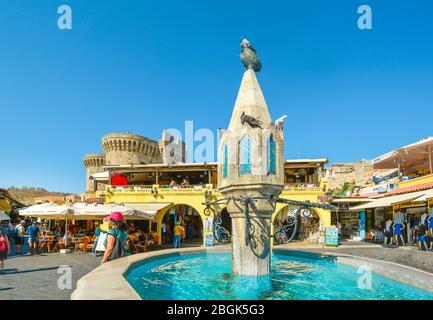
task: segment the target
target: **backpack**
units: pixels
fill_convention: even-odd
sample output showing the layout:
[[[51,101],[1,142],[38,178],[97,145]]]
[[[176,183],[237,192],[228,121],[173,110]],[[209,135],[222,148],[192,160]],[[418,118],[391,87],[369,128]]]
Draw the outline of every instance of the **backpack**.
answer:
[[[127,255],[128,253],[125,247],[122,243],[120,239],[118,238],[117,234],[113,233],[108,233],[111,235],[115,238],[115,244],[112,252],[110,256],[109,261],[112,261],[116,259],[121,258]]]
[[[11,238],[15,239],[18,235],[17,227],[12,227],[14,228],[10,229],[10,233],[9,231],[10,234],[9,234]]]

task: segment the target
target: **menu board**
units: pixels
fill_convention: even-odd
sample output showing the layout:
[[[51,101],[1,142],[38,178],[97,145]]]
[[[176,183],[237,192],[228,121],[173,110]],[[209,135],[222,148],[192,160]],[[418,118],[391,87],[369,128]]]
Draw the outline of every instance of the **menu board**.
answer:
[[[213,218],[207,217],[206,219],[205,217],[204,229],[205,241],[205,245],[206,247],[210,247],[214,245],[213,228]]]
[[[107,233],[103,232],[101,232],[99,236],[98,241],[96,245],[95,252],[104,251],[105,251],[105,241],[107,237]]]
[[[338,228],[331,227],[327,227],[325,233],[325,245],[328,246],[338,246],[339,242]]]

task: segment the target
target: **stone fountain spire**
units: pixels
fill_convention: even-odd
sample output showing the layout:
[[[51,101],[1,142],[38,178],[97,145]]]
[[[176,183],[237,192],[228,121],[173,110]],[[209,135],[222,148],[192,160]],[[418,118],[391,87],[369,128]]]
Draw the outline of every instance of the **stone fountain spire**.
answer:
[[[284,145],[282,129],[277,129],[272,121],[261,89],[255,74],[254,65],[260,62],[253,51],[253,56],[250,48],[247,46],[242,49],[241,57],[246,67],[228,128],[222,135],[219,147],[219,156],[218,173],[219,189],[226,198],[233,199],[228,202],[227,208],[232,220],[232,269],[235,274],[254,276],[268,275],[270,271],[270,239],[271,217],[275,209],[275,202],[265,198],[270,196],[275,198],[280,194],[283,187],[284,177],[283,163],[284,159]],[[248,63],[249,59],[254,59],[255,64]]]

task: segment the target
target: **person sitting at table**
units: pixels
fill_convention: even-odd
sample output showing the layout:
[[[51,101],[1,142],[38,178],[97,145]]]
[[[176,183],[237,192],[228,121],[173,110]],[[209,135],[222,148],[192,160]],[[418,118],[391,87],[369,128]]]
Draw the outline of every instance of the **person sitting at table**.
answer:
[[[52,248],[52,252],[56,252],[62,250],[60,249],[65,249],[65,245],[64,240],[62,237],[55,237],[51,243]]]
[[[49,231],[46,231],[42,233],[42,236],[40,242],[40,247],[41,253],[43,252],[47,252],[47,248],[49,253],[50,249],[48,248],[48,244],[52,241],[50,241],[50,236],[48,232]]]
[[[130,223],[128,229],[128,233],[131,234],[136,232],[136,229],[134,224],[132,223]]]
[[[154,242],[155,247],[158,246],[159,242],[159,237],[157,233],[152,230],[151,232],[150,230],[150,234],[153,236]]]
[[[153,248],[155,243],[154,240],[154,238],[152,234],[150,233],[146,235],[147,245],[149,247]]]

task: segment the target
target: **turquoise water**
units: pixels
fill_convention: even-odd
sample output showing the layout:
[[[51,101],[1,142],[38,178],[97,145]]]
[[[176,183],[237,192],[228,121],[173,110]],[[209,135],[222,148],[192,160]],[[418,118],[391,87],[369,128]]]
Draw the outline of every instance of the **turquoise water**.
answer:
[[[197,254],[185,256],[176,256],[154,260],[133,268],[125,275],[128,281],[143,299],[149,300],[158,299],[191,300],[204,299],[229,300],[244,299],[253,300],[260,299],[309,300],[326,300],[330,299],[345,300],[371,299],[380,300],[389,300],[400,299],[407,300],[426,299],[433,300],[433,294],[418,289],[380,276],[373,273],[371,290],[358,288],[358,280],[360,276],[354,268],[324,260],[317,260],[291,256],[273,255],[272,260],[272,272],[270,276],[256,278],[236,276],[231,276],[231,253],[212,253],[210,254]]]

